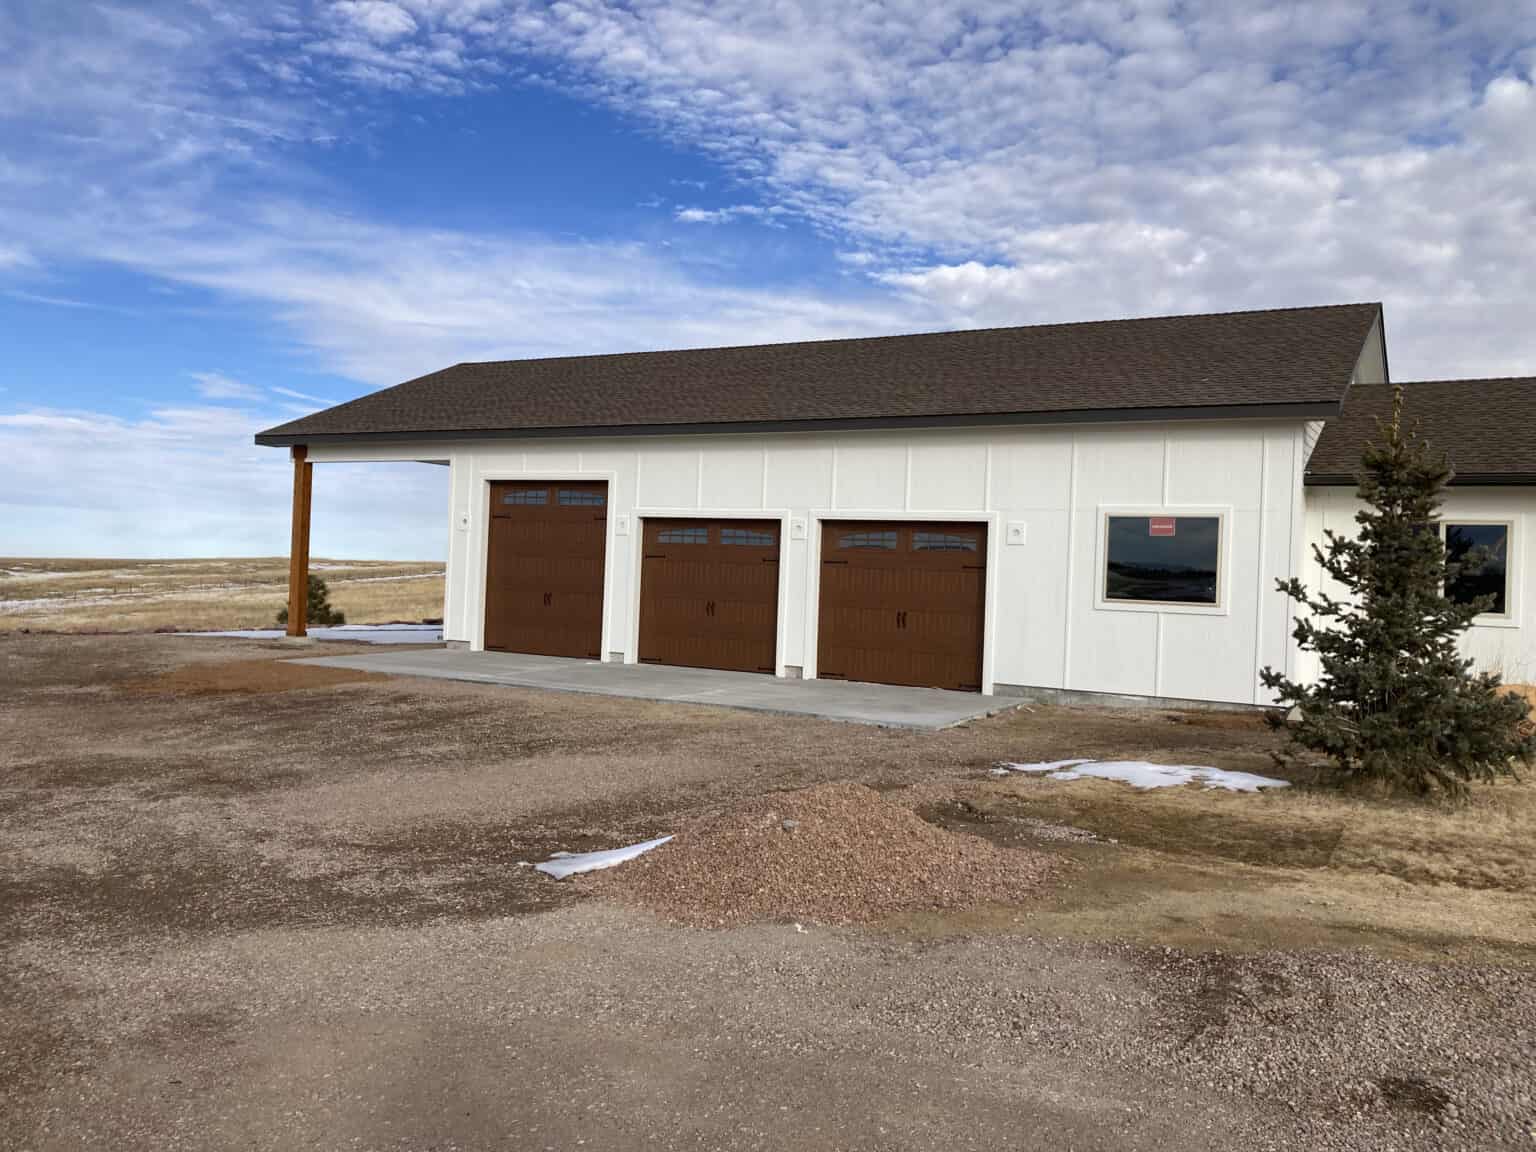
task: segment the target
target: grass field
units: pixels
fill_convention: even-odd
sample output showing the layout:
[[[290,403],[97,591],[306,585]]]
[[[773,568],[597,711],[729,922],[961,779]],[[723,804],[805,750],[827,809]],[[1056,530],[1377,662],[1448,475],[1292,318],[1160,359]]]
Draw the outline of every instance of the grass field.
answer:
[[[287,559],[279,558],[148,560],[0,558],[0,631],[130,632],[270,627],[287,594]],[[441,618],[443,609],[444,567],[438,562],[344,561],[319,558],[312,561],[312,571],[326,580],[332,604],[345,613],[348,623],[380,623]]]

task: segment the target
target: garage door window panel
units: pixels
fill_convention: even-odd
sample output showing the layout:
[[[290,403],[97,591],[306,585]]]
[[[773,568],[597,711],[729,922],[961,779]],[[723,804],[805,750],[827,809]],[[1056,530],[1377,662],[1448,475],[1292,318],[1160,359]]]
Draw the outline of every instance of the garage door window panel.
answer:
[[[949,532],[939,532],[915,530],[912,535],[912,551],[978,552],[980,540],[974,535]]]
[[[703,545],[708,543],[708,526],[687,526],[662,529],[657,532],[657,543],[667,545]]]
[[[898,534],[897,530],[877,531],[866,531],[860,530],[840,532],[837,537],[836,547],[841,550],[882,550],[895,551],[898,547]]]
[[[720,532],[720,543],[725,546],[742,547],[773,548],[778,540],[774,532],[754,529],[722,528]]]

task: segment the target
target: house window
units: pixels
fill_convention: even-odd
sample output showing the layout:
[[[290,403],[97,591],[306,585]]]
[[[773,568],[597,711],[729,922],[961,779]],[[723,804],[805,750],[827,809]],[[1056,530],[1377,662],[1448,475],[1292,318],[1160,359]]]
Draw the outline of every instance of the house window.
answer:
[[[838,535],[837,548],[842,549],[875,550],[895,550],[897,546],[897,532],[893,530],[880,531],[846,531]]]
[[[606,501],[605,493],[597,491],[561,489],[558,493],[558,504],[569,506],[604,506]]]
[[[913,532],[912,543],[912,551],[977,552],[979,543],[975,536],[953,533],[917,530]]]
[[[1469,603],[1484,597],[1493,596],[1493,604],[1486,610],[1489,615],[1508,615],[1507,589],[1509,538],[1509,525],[1502,523],[1467,523],[1445,522],[1446,560],[1452,564],[1468,564],[1468,568],[1447,581],[1444,591],[1447,597],[1458,603]]]
[[[502,505],[543,505],[547,503],[548,489],[515,489],[503,492],[502,497]]]
[[[727,545],[762,547],[771,547],[777,542],[774,532],[753,529],[723,528],[720,531],[720,544]]]
[[[708,526],[684,526],[661,529],[658,533],[658,543],[665,544],[708,544]]]
[[[1151,516],[1141,515],[1110,515],[1106,517],[1104,595],[1105,601],[1217,606],[1219,590],[1221,516],[1211,515]]]

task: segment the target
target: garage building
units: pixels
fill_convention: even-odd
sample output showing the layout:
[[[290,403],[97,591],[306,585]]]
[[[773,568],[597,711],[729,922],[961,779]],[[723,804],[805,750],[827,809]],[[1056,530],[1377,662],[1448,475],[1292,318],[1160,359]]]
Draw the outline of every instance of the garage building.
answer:
[[[1004,693],[1082,692],[1252,704],[1266,702],[1257,671],[1267,665],[1297,670],[1288,603],[1275,581],[1307,570],[1309,457],[1354,390],[1380,388],[1388,376],[1380,305],[1354,305],[723,348],[461,364],[260,433],[257,443],[292,447],[296,466],[296,522],[307,513],[309,465],[331,461],[429,460],[449,465],[451,498],[444,635],[470,648]]]

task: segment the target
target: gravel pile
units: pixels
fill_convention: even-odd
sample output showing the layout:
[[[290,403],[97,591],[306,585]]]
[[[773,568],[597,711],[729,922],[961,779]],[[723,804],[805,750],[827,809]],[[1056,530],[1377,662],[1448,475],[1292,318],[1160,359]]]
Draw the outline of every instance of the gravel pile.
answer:
[[[1026,850],[1001,848],[974,836],[950,832],[928,823],[907,808],[860,784],[837,783],[757,798],[681,829],[672,842],[591,882],[680,922],[703,926],[721,926],[761,920],[830,923],[870,922],[900,912],[1015,903],[1032,896],[1052,870],[1048,857]]]

